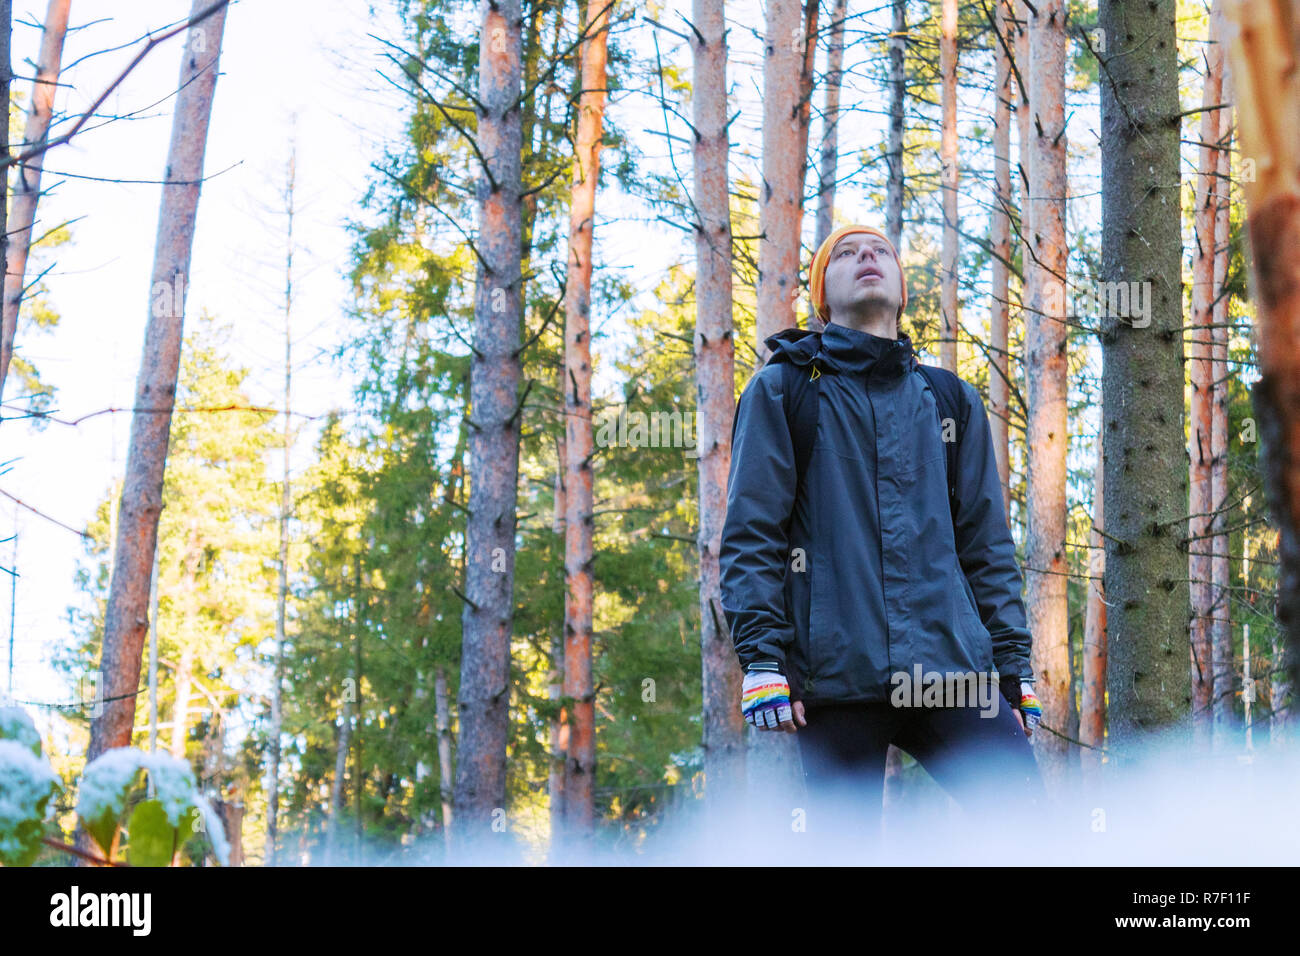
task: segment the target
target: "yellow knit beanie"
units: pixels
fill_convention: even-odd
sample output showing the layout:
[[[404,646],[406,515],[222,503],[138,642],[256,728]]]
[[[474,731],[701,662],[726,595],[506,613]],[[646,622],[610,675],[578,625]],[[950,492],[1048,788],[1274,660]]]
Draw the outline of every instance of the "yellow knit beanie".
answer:
[[[883,239],[893,255],[898,265],[901,285],[901,298],[898,316],[900,317],[907,303],[907,286],[902,264],[896,249],[884,233],[872,227],[861,225],[847,225],[833,231],[821,245],[814,256],[809,271],[809,289],[811,301],[814,309],[824,323],[830,320],[830,312],[825,301],[824,277],[832,249],[841,238],[852,233],[866,233]]]

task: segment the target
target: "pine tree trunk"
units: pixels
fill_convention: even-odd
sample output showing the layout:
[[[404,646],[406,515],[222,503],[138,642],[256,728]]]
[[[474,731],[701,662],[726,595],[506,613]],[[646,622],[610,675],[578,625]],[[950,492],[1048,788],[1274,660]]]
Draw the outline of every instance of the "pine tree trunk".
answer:
[[[1142,6],[1102,0],[1099,21],[1108,39],[1106,57],[1109,79],[1101,84],[1102,228],[1102,281],[1139,283],[1150,312],[1141,318],[1103,307],[1101,320],[1106,540],[1105,592],[1108,603],[1108,750],[1115,753],[1156,731],[1184,737],[1190,702],[1187,557],[1180,545],[1187,535],[1188,467],[1184,427],[1180,206],[1178,67],[1174,0],[1161,0]]]
[[[470,495],[466,537],[466,575],[454,815],[468,843],[480,836],[490,837],[494,810],[505,813],[505,767],[508,731],[510,643],[514,608],[513,596],[520,418],[522,291],[521,256],[521,122],[516,100],[521,94],[520,0],[500,0],[482,7],[478,98],[485,107],[478,117],[477,146],[488,163],[478,189],[479,210],[476,246],[480,255],[475,293],[475,324],[471,378]]]
[[[1089,534],[1087,597],[1085,608],[1079,738],[1085,746],[1081,753],[1082,765],[1085,771],[1094,772],[1101,767],[1101,750],[1105,742],[1107,650],[1107,606],[1105,600],[1103,582],[1105,568],[1104,509],[1104,455],[1103,436],[1099,435],[1093,482],[1092,528]]]
[[[940,56],[942,120],[941,127],[941,159],[943,226],[942,232],[941,319],[939,354],[941,367],[956,373],[958,353],[959,297],[957,268],[959,252],[958,219],[958,187],[959,183],[957,117],[957,0],[942,0],[941,11]]]
[[[157,587],[158,569],[158,556],[156,551],[151,573],[149,627],[148,633],[149,649],[148,669],[149,713],[148,748],[150,753],[155,753],[157,748],[158,728],[158,614],[159,599]]]
[[[342,716],[337,735],[334,774],[331,782],[330,809],[327,838],[326,858],[329,865],[340,865],[339,850],[341,845],[342,813],[345,802],[344,797],[344,782],[351,737],[353,705],[353,695],[350,689],[344,693]],[[351,676],[355,686],[355,674]]]
[[[818,202],[813,249],[818,249],[834,229],[834,208],[838,159],[839,104],[841,95],[844,52],[844,21],[847,14],[847,0],[836,0],[832,13],[823,113],[823,133],[818,174]],[[806,328],[819,330],[824,326],[810,301]]]
[[[270,722],[268,733],[270,740],[270,765],[268,769],[266,800],[267,851],[266,865],[275,867],[278,832],[278,787],[281,758],[283,659],[286,639],[288,587],[289,520],[292,510],[290,467],[292,436],[289,411],[291,407],[292,361],[291,321],[293,290],[293,236],[296,154],[290,153],[286,194],[287,229],[285,305],[284,417],[282,439],[282,490],[279,520],[279,544],[276,625]]]
[[[1215,281],[1218,157],[1221,110],[1215,109],[1222,96],[1222,48],[1219,25],[1220,1],[1215,0],[1206,49],[1199,136],[1201,143],[1195,197],[1190,341],[1188,347],[1191,393],[1190,412],[1191,444],[1189,518],[1189,572],[1192,613],[1191,646],[1191,676],[1193,727],[1197,740],[1208,744],[1212,712],[1213,672],[1212,638],[1213,618],[1212,557],[1213,542],[1210,531],[1215,504],[1213,492],[1213,425],[1216,376],[1222,373],[1214,364],[1213,312],[1216,289]]]
[[[886,234],[901,256],[905,175],[903,158],[906,85],[905,57],[907,33],[907,0],[891,0],[891,28],[889,44],[889,126],[887,151],[888,177],[886,188]],[[902,751],[891,745],[887,749],[882,805],[887,811],[901,800],[902,764]]]
[[[11,159],[8,118],[0,127],[0,159],[4,159],[4,165],[0,167],[0,275],[7,276],[10,265],[10,240],[8,234],[9,159]],[[13,74],[11,65],[12,19],[12,0],[0,0],[0,95],[6,104],[10,103]],[[8,333],[7,325],[0,323],[0,396],[2,396],[5,377],[12,357],[13,335]]]
[[[1015,109],[1018,138],[1018,167],[1016,171],[1017,187],[1021,195],[1019,228],[1022,248],[1022,264],[1023,276],[1021,294],[1022,321],[1026,310],[1033,297],[1033,285],[1038,273],[1034,263],[1033,224],[1035,182],[1032,168],[1034,155],[1030,100],[1032,93],[1029,81],[1030,58],[1029,53],[1029,8],[1023,0],[1014,0],[1017,24],[1013,49],[1016,68]]]
[[[1300,179],[1300,80],[1291,66],[1300,50],[1300,32],[1293,5],[1277,0],[1225,9],[1239,28],[1229,48],[1230,80],[1233,98],[1239,105],[1237,118],[1243,157],[1257,158],[1256,176],[1242,176],[1253,262],[1252,291],[1257,303],[1257,335],[1260,377],[1253,387],[1252,399],[1260,437],[1260,455],[1270,512],[1279,532],[1277,618],[1286,643],[1282,675],[1292,686],[1300,675],[1300,350]]]
[[[1013,173],[1016,188],[1020,195],[1018,231],[1022,268],[1019,296],[1019,315],[1022,329],[1027,329],[1029,319],[1028,310],[1036,295],[1035,288],[1040,272],[1034,260],[1035,253],[1033,216],[1035,211],[1033,161],[1034,157],[1030,99],[1032,92],[1029,82],[1030,62],[1028,36],[1030,12],[1024,0],[1010,0],[1015,10],[1016,28],[1012,50],[1015,67],[1014,98],[1015,121],[1017,128],[1017,165]],[[1024,366],[1025,356],[1022,350],[1020,374],[1022,390],[1028,373]],[[1010,472],[1011,444],[1008,435],[1008,476]],[[1008,516],[1010,521],[1010,492],[1007,488]]]
[[[243,865],[244,857],[242,830],[245,808],[241,800],[234,802],[223,802],[223,820],[226,837],[230,848],[228,862],[229,867],[239,867]]]
[[[116,554],[108,599],[100,670],[106,699],[100,716],[92,722],[87,761],[93,760],[108,749],[130,745],[146,628],[150,574],[156,548],[165,467],[181,349],[186,285],[203,169],[203,161],[227,9],[223,7],[187,31],[166,173],[167,184],[163,186],[144,351],[136,389],[125,482],[119,513]],[[194,0],[191,17],[211,6],[209,0]]]
[[[1232,140],[1232,115],[1230,109],[1220,110],[1219,138],[1222,147],[1218,152],[1215,221],[1216,250],[1213,262],[1212,364],[1213,389],[1211,407],[1212,501],[1211,537],[1208,549],[1212,555],[1210,571],[1211,589],[1212,729],[1212,745],[1218,748],[1226,747],[1234,715],[1236,672],[1233,656],[1229,553],[1228,518],[1228,377],[1228,296],[1224,290],[1227,278],[1230,186],[1230,148]],[[1222,63],[1221,102],[1231,101],[1231,71]],[[1220,27],[1215,34],[1223,36],[1221,7],[1215,7]]]
[[[1029,41],[1032,120],[1030,127],[1035,208],[1031,238],[1038,273],[1026,319],[1027,434],[1028,472],[1027,606],[1033,639],[1033,667],[1037,681],[1034,687],[1043,705],[1043,723],[1050,731],[1034,735],[1035,749],[1047,777],[1059,780],[1070,764],[1066,738],[1070,717],[1072,674],[1070,666],[1066,560],[1068,393],[1066,279],[1068,253],[1065,226],[1067,188],[1064,98],[1065,54],[1065,8],[1063,0],[1048,0],[1031,13]]]
[[[727,503],[727,485],[731,459],[731,426],[735,413],[734,346],[732,312],[732,238],[729,203],[725,15],[724,0],[694,0],[691,19],[699,36],[692,35],[694,92],[692,122],[697,132],[694,147],[694,203],[701,220],[695,224],[696,284],[696,323],[694,345],[698,431],[696,442],[699,507],[698,557],[699,563],[704,752],[706,795],[710,808],[733,806],[745,772],[745,726],[740,710],[742,675],[721,606],[719,550]],[[833,203],[835,158],[829,160],[831,185],[822,197],[823,209]],[[827,115],[829,149],[834,150],[834,118]],[[823,151],[823,172],[828,161]]]
[[[805,35],[800,0],[771,0],[767,3],[764,65],[762,187],[760,194],[760,233],[758,259],[756,334],[757,363],[759,367],[769,356],[763,340],[780,330],[797,326],[794,305],[799,286],[803,185],[807,151],[801,155],[797,144],[806,143],[806,111],[802,108],[803,70],[810,38]]]
[[[995,34],[992,39],[995,67],[995,103],[993,145],[994,157],[994,199],[990,223],[991,267],[991,283],[989,357],[989,420],[999,477],[1003,487],[1004,512],[1010,516],[1009,458],[1009,328],[1010,262],[1012,251],[1010,214],[1012,199],[1010,171],[1010,130],[1012,101],[1016,94],[1008,51],[1014,41],[1011,6],[1008,0],[998,0],[995,10]]]
[[[613,0],[586,0],[586,38],[580,46],[581,84],[573,179],[571,186],[570,235],[565,303],[566,428],[565,533],[566,590],[564,695],[573,702],[565,768],[564,801],[566,831],[574,837],[590,835],[594,824],[595,725],[592,670],[594,518],[592,459],[594,446],[591,400],[590,303],[594,214],[605,103],[607,35]]]
[[[435,710],[437,741],[437,748],[439,763],[439,784],[444,832],[451,826],[453,806],[452,801],[452,791],[453,773],[450,722],[451,712],[445,667],[440,663],[435,670]]]
[[[569,723],[567,709],[560,705],[556,715],[549,723],[549,752],[550,756],[548,779],[549,817],[553,848],[558,848],[558,840],[564,829],[565,810],[564,803],[565,769]],[[552,649],[552,667],[548,682],[548,700],[558,703],[563,695],[563,677],[564,669],[563,640],[556,640]],[[562,634],[562,622],[559,629]]]
[[[26,269],[39,197],[44,153],[19,167],[14,180],[13,208],[8,223],[2,318],[0,322],[0,393],[2,395],[13,353],[17,324],[26,278]],[[44,145],[47,140],[69,16],[70,0],[49,0],[29,112],[21,149],[26,150]]]
[[[887,156],[889,169],[886,200],[886,233],[894,247],[901,252],[902,246],[904,171],[903,157],[906,84],[905,57],[907,31],[906,0],[891,0],[891,29],[889,45],[889,123]]]

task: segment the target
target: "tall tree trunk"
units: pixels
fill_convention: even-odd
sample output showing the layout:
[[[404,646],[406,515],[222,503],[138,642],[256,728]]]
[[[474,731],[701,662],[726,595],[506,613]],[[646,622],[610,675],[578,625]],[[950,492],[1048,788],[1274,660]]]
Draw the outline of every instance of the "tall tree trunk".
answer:
[[[550,756],[548,778],[549,818],[553,848],[560,849],[559,836],[563,832],[565,815],[564,800],[565,765],[567,757],[569,724],[567,709],[560,704],[555,716],[549,723],[549,752]],[[548,700],[558,703],[563,695],[564,645],[562,639],[553,642],[552,653],[552,668],[548,677]],[[559,626],[559,632],[563,633],[562,621]]]
[[[521,120],[517,100],[521,94],[520,0],[499,0],[482,5],[478,99],[482,102],[477,131],[478,151],[487,160],[480,186],[476,246],[480,255],[475,288],[475,324],[471,376],[470,497],[466,536],[465,596],[454,814],[467,840],[489,835],[495,811],[505,813],[505,766],[508,730],[510,644],[514,611],[513,596],[520,418],[522,291],[521,254]]]
[[[698,553],[699,562],[704,755],[707,800],[711,811],[733,806],[745,776],[745,725],[739,709],[743,678],[721,606],[719,554],[731,457],[731,424],[735,414],[733,321],[732,316],[732,237],[729,204],[725,17],[724,0],[694,0],[692,18],[697,34],[692,37],[694,92],[692,121],[697,133],[694,144],[694,203],[701,220],[695,224],[696,310],[694,347],[698,433],[696,440],[699,512]],[[830,189],[822,195],[823,209],[833,202],[835,157],[829,158]],[[828,137],[834,150],[835,119],[827,114]],[[823,173],[828,161],[823,151]]]
[[[6,122],[0,125],[0,158],[5,162],[0,168],[0,275],[7,276],[10,265],[10,241],[8,235],[8,195],[10,148],[8,117],[6,113]],[[10,103],[13,74],[11,65],[12,19],[12,0],[0,0],[0,95],[6,104]],[[12,355],[13,337],[8,331],[7,323],[0,323],[0,398],[3,394],[4,381]]]
[[[959,181],[957,119],[957,33],[958,15],[957,0],[941,0],[940,68],[942,117],[941,130],[941,183],[943,219],[941,258],[941,328],[939,346],[940,366],[953,372],[957,372],[959,318],[958,311],[959,296],[957,267],[959,254],[958,215],[958,185]]]
[[[339,849],[341,845],[342,814],[345,803],[344,792],[347,758],[350,746],[355,680],[355,675],[350,675],[353,679],[350,686],[345,684],[342,714],[337,736],[334,773],[331,783],[330,800],[330,811],[327,837],[326,858],[329,865],[339,865]]]
[[[990,328],[989,419],[997,466],[1003,492],[1004,513],[1010,515],[1009,455],[1009,402],[1010,398],[1009,331],[1010,260],[1012,251],[1010,214],[1012,199],[1010,171],[1010,130],[1012,101],[1016,94],[1009,52],[1015,31],[1010,0],[997,0],[992,43],[995,63],[994,162],[994,200],[991,212],[990,239],[992,257],[991,270]]]
[[[158,575],[158,556],[155,552],[151,575],[149,625],[148,635],[149,645],[148,676],[149,714],[148,749],[151,754],[157,750],[158,722],[158,611],[159,600],[157,579]]]
[[[835,4],[830,25],[830,41],[824,97],[823,122],[823,133],[818,174],[818,202],[814,250],[820,247],[833,230],[833,220],[838,158],[839,106],[841,93],[844,52],[844,21],[847,14],[847,0],[834,0]],[[820,321],[810,303],[808,329],[820,328]]]
[[[1085,608],[1079,738],[1085,748],[1081,751],[1082,765],[1086,772],[1094,772],[1101,767],[1101,749],[1105,743],[1107,650],[1107,608],[1103,583],[1105,567],[1104,508],[1104,436],[1099,433],[1093,485],[1092,524],[1089,534],[1087,595]]]
[[[1211,537],[1208,542],[1211,555],[1211,650],[1213,675],[1212,744],[1220,749],[1226,746],[1234,718],[1235,676],[1233,653],[1230,589],[1228,514],[1229,331],[1228,296],[1225,289],[1229,252],[1230,150],[1232,138],[1232,115],[1230,109],[1219,110],[1219,138],[1221,145],[1216,158],[1217,181],[1215,219],[1216,250],[1213,262],[1214,302],[1212,318],[1213,357],[1211,367],[1213,386],[1211,409],[1212,491]],[[1231,102],[1231,70],[1222,62],[1221,102]],[[1224,35],[1222,7],[1217,4],[1211,21],[1217,21],[1216,37]]]
[[[452,819],[452,787],[453,775],[450,721],[450,705],[445,666],[438,664],[435,673],[435,708],[438,758],[439,762],[439,783],[443,824],[444,830],[450,827]]]
[[[1072,676],[1070,665],[1066,554],[1068,407],[1066,275],[1068,254],[1065,226],[1067,188],[1064,98],[1065,56],[1065,6],[1063,0],[1037,4],[1030,21],[1029,42],[1032,116],[1031,135],[1033,190],[1036,206],[1030,238],[1038,272],[1026,318],[1026,342],[1028,486],[1027,601],[1033,641],[1033,666],[1048,733],[1034,735],[1035,749],[1047,775],[1059,780],[1069,767],[1066,733],[1070,719]]]
[[[1276,0],[1225,9],[1237,25],[1229,51],[1231,84],[1238,111],[1242,156],[1259,158],[1255,177],[1242,177],[1254,271],[1253,291],[1258,307],[1257,341],[1261,376],[1253,387],[1252,397],[1261,440],[1260,454],[1270,512],[1279,531],[1278,620],[1286,640],[1284,675],[1293,687],[1300,674],[1300,293],[1300,132],[1300,78],[1291,66],[1300,52],[1300,23],[1291,4]]]
[[[155,552],[170,428],[176,392],[191,249],[203,170],[203,161],[227,9],[225,5],[187,32],[160,212],[144,350],[135,397],[124,489],[119,511],[116,556],[108,599],[100,669],[106,699],[100,716],[92,721],[87,760],[91,761],[110,748],[130,746],[145,634],[150,573]],[[209,0],[194,0],[191,17],[210,6]]]
[[[1217,506],[1213,493],[1213,431],[1215,378],[1223,372],[1214,362],[1213,312],[1217,287],[1214,281],[1217,242],[1218,164],[1221,110],[1215,108],[1221,102],[1223,49],[1221,41],[1219,0],[1214,1],[1206,50],[1199,135],[1201,142],[1195,196],[1193,265],[1191,303],[1191,332],[1188,350],[1191,392],[1191,432],[1189,522],[1189,567],[1191,610],[1191,676],[1193,727],[1197,742],[1208,743],[1212,714],[1213,672],[1212,634],[1213,627],[1212,540],[1210,533],[1213,513]]]
[[[278,787],[281,756],[283,660],[286,637],[288,588],[289,519],[292,511],[290,472],[292,437],[290,416],[292,373],[292,348],[291,321],[293,294],[293,251],[294,195],[296,175],[296,150],[291,150],[288,166],[286,194],[287,232],[284,311],[285,317],[284,414],[282,438],[282,490],[279,520],[279,556],[274,663],[269,734],[270,740],[270,765],[268,769],[266,800],[267,849],[266,866],[276,866],[276,844],[278,836]]]
[[[1161,732],[1184,737],[1190,704],[1187,557],[1180,544],[1187,534],[1188,466],[1184,427],[1180,206],[1178,67],[1174,0],[1139,5],[1102,0],[1099,21],[1108,39],[1106,58],[1108,81],[1101,83],[1102,227],[1102,280],[1138,283],[1150,311],[1139,320],[1105,308],[1101,318],[1106,540],[1105,592],[1108,603],[1108,750],[1121,751],[1145,734]]]
[[[1035,287],[1041,272],[1035,261],[1036,249],[1033,242],[1036,181],[1033,174],[1034,138],[1032,130],[1029,41],[1029,8],[1024,0],[1010,0],[1014,7],[1016,28],[1012,49],[1016,80],[1014,86],[1014,106],[1017,131],[1017,163],[1013,173],[1016,188],[1020,194],[1018,231],[1022,268],[1019,296],[1019,315],[1022,329],[1028,329],[1028,310],[1035,299]],[[1029,375],[1025,366],[1026,356],[1022,350],[1020,375]],[[1011,444],[1008,435],[1008,476],[1010,472]],[[1010,521],[1010,494],[1007,490],[1008,516]]]
[[[907,32],[907,0],[891,0],[891,28],[889,44],[889,123],[887,157],[889,168],[886,201],[886,233],[894,247],[901,255],[904,196],[904,166],[903,161],[906,82],[905,55]]]
[[[760,232],[757,281],[756,348],[760,367],[769,355],[763,340],[782,329],[797,326],[793,303],[798,294],[806,143],[807,112],[801,99],[806,52],[813,39],[805,33],[800,0],[769,0],[767,6],[764,69],[762,170],[763,186],[760,195]],[[797,147],[805,143],[803,155]]]
[[[888,176],[886,187],[886,234],[901,256],[905,177],[903,157],[906,84],[905,56],[907,33],[907,0],[891,0],[891,27],[889,43],[889,126],[887,152]],[[883,805],[888,810],[900,800],[903,767],[901,750],[891,745],[887,748]]]
[[[44,156],[43,152],[18,168],[14,183],[13,209],[8,224],[2,319],[0,323],[0,395],[2,395],[13,353],[18,316],[25,287],[26,268],[39,197]],[[43,146],[47,140],[69,16],[70,0],[49,0],[22,150]]]
[[[243,865],[244,857],[242,830],[245,808],[242,800],[227,802],[223,800],[222,805],[223,812],[222,816],[226,838],[230,848],[228,862],[229,867],[239,867]]]
[[[354,829],[355,860],[359,860],[362,852],[363,826],[363,804],[365,777],[362,760],[362,739],[363,717],[362,692],[363,666],[362,647],[365,624],[368,612],[368,600],[362,589],[361,555],[358,555],[355,565],[355,628],[353,665],[355,682],[355,723],[353,738],[355,776],[353,790],[355,812]],[[374,553],[374,540],[371,535],[366,553]]]
[[[1034,156],[1031,105],[1032,90],[1030,84],[1029,28],[1030,12],[1025,0],[1014,0],[1017,26],[1013,48],[1016,77],[1015,115],[1018,135],[1017,149],[1018,166],[1015,177],[1021,197],[1019,223],[1022,252],[1022,269],[1023,275],[1020,299],[1022,320],[1027,321],[1025,313],[1034,296],[1033,287],[1039,273],[1034,261],[1036,251],[1033,241],[1033,214],[1035,210],[1033,163]]]
[[[566,832],[574,837],[589,837],[594,825],[595,732],[592,670],[594,523],[592,458],[594,445],[591,400],[590,310],[594,215],[605,104],[607,35],[613,0],[586,0],[586,39],[580,44],[581,91],[571,194],[569,246],[565,303],[565,420],[566,424],[565,537],[566,578],[564,696],[573,701],[565,765],[564,800]]]

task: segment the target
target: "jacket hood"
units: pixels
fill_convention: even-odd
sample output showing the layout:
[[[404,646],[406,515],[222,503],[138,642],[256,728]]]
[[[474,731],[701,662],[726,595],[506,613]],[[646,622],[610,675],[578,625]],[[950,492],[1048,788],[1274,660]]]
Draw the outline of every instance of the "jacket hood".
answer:
[[[786,328],[768,337],[764,342],[771,354],[769,361],[779,355],[794,365],[807,366],[820,349],[821,334],[808,329]]]
[[[814,362],[818,368],[838,373],[859,374],[870,372],[877,366],[882,374],[898,374],[912,369],[918,363],[910,338],[904,333],[894,341],[829,322],[821,332],[795,328],[784,329],[768,337],[764,343],[771,353],[770,362],[779,356],[795,365],[806,366]]]

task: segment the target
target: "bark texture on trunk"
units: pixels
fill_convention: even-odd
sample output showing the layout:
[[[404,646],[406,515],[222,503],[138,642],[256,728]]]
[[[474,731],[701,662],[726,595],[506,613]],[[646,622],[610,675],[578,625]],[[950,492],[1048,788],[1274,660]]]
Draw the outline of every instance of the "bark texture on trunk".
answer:
[[[957,352],[959,287],[957,269],[959,250],[958,219],[958,185],[959,181],[957,119],[957,0],[942,0],[941,10],[940,58],[942,119],[941,128],[941,181],[943,220],[941,258],[941,323],[939,353],[941,367],[957,372]]]
[[[700,525],[698,535],[703,705],[703,740],[707,799],[713,809],[731,807],[745,776],[745,726],[740,710],[742,675],[721,606],[719,555],[731,459],[731,425],[735,415],[734,332],[732,317],[732,238],[729,203],[725,21],[724,0],[694,0],[693,21],[699,36],[693,36],[694,90],[692,122],[698,134],[694,146],[694,201],[701,218],[695,225],[696,283],[696,323],[694,340],[698,433],[696,441]],[[828,209],[834,198],[834,158],[830,160],[830,190],[822,195],[823,207]],[[835,136],[832,118],[828,115],[829,137]]]
[[[612,0],[587,0],[586,38],[580,45],[581,90],[571,196],[569,246],[565,303],[565,429],[565,564],[566,578],[564,696],[573,700],[565,763],[564,812],[566,831],[574,837],[591,833],[594,821],[595,729],[592,670],[594,522],[592,457],[594,446],[591,399],[590,311],[594,215],[605,104],[607,36]]]
[[[1068,254],[1065,225],[1067,191],[1064,95],[1066,41],[1064,0],[1036,4],[1029,26],[1029,68],[1032,106],[1030,127],[1035,211],[1030,239],[1038,272],[1026,317],[1026,379],[1028,472],[1027,603],[1032,634],[1035,687],[1043,707],[1043,723],[1056,733],[1035,734],[1033,741],[1045,774],[1058,782],[1069,766],[1068,733],[1072,684],[1069,650],[1066,543],[1067,498],[1066,493],[1068,436],[1067,297],[1066,277]]]
[[[1103,437],[1099,436],[1093,488],[1092,527],[1089,534],[1089,561],[1083,645],[1081,701],[1079,726],[1080,740],[1085,746],[1081,753],[1082,766],[1087,773],[1101,768],[1101,749],[1105,743],[1107,648],[1107,609],[1103,584],[1105,567],[1104,472],[1104,456]]]
[[[1104,588],[1108,604],[1108,730],[1112,754],[1151,734],[1185,735],[1190,705],[1187,556],[1180,544],[1187,535],[1188,461],[1184,428],[1179,145],[1180,129],[1174,0],[1161,0],[1142,6],[1102,0],[1099,21],[1108,38],[1106,60],[1110,81],[1102,83],[1102,281],[1133,283],[1149,308],[1141,317],[1134,308],[1105,308],[1101,317],[1106,561]]]
[[[1220,372],[1214,364],[1215,336],[1213,325],[1215,286],[1218,156],[1221,111],[1214,108],[1221,101],[1223,56],[1218,27],[1220,2],[1215,0],[1206,48],[1199,136],[1201,142],[1195,194],[1190,333],[1187,347],[1191,387],[1190,432],[1189,570],[1191,607],[1191,675],[1193,726],[1197,739],[1208,742],[1212,711],[1213,665],[1212,642],[1213,621],[1212,556],[1213,541],[1210,532],[1215,504],[1213,492],[1215,378]]]
[[[1240,105],[1237,116],[1242,156],[1257,159],[1256,176],[1241,178],[1247,205],[1247,223],[1253,259],[1252,292],[1258,307],[1257,342],[1261,376],[1253,388],[1252,398],[1260,436],[1260,452],[1270,513],[1279,531],[1278,621],[1285,634],[1284,678],[1293,686],[1300,675],[1300,78],[1293,66],[1300,51],[1300,21],[1292,4],[1281,0],[1233,6],[1225,10],[1236,26],[1229,49],[1232,98]]]
[[[227,9],[223,7],[187,31],[161,205],[143,355],[136,389],[125,480],[116,532],[117,542],[106,615],[100,670],[106,698],[101,715],[92,722],[87,761],[110,749],[130,745],[147,623],[150,578],[156,546],[166,460],[182,342],[185,298],[207,137]],[[211,6],[207,0],[194,0],[191,17]]]
[[[510,654],[514,612],[515,543],[521,399],[518,391],[521,377],[522,275],[521,195],[522,189],[521,118],[517,100],[521,93],[521,0],[500,0],[482,5],[478,98],[485,108],[478,115],[477,146],[486,161],[478,186],[477,249],[479,253],[475,293],[475,325],[471,366],[469,508],[467,525],[458,747],[455,786],[456,842],[466,846],[482,837],[489,839],[505,820]]]
[[[836,0],[830,25],[830,42],[825,86],[823,116],[823,133],[820,155],[818,201],[814,250],[820,247],[833,230],[833,218],[836,189],[836,172],[838,161],[838,128],[844,52],[844,20],[847,13],[847,0]],[[819,328],[821,324],[810,304],[809,328]]]
[[[886,233],[896,250],[902,251],[901,241],[903,224],[904,174],[903,156],[906,83],[905,58],[907,33],[906,0],[891,0],[891,27],[889,45],[889,122],[887,155],[889,170],[886,201]]]
[[[807,102],[803,97],[809,49],[813,44],[803,19],[803,9],[799,0],[769,0],[767,5],[764,67],[762,185],[760,192],[760,234],[758,260],[756,335],[757,367],[761,367],[769,355],[763,341],[777,331],[797,326],[794,303],[799,291],[801,236],[808,117]],[[815,9],[817,0],[809,0],[809,5]]]
[[[39,198],[44,157],[43,153],[18,167],[15,177],[12,209],[8,218],[2,318],[0,322],[0,396],[3,391],[12,358],[18,318],[26,280],[26,270]],[[47,142],[68,22],[71,0],[49,0],[29,112],[24,133],[23,151],[42,146]]]
[[[1224,292],[1228,262],[1230,175],[1230,149],[1232,138],[1232,114],[1230,109],[1220,110],[1219,138],[1222,146],[1218,154],[1215,223],[1216,249],[1213,268],[1214,291],[1212,322],[1213,353],[1212,357],[1213,395],[1211,411],[1212,485],[1211,552],[1211,648],[1213,677],[1212,706],[1212,744],[1220,748],[1226,746],[1234,719],[1233,713],[1236,673],[1233,656],[1229,553],[1228,477],[1229,331],[1228,297]],[[1222,65],[1221,102],[1231,102],[1231,71],[1225,61]],[[1223,34],[1223,15],[1221,3],[1215,10],[1219,36]]]
[[[990,426],[999,476],[1003,489],[1004,512],[1010,517],[1009,456],[1009,403],[1010,399],[1009,330],[1010,262],[1012,251],[1010,211],[1012,207],[1010,163],[1010,136],[1011,110],[1016,90],[1009,51],[1014,41],[1014,25],[1008,21],[1014,15],[1009,0],[999,0],[995,7],[994,35],[992,39],[995,69],[995,102],[993,144],[994,158],[994,201],[991,213],[990,240],[992,259],[991,267],[990,336],[988,346],[990,368],[988,389]]]

